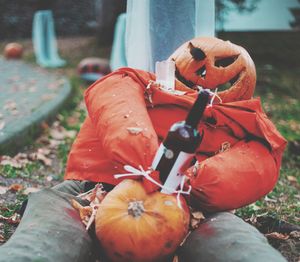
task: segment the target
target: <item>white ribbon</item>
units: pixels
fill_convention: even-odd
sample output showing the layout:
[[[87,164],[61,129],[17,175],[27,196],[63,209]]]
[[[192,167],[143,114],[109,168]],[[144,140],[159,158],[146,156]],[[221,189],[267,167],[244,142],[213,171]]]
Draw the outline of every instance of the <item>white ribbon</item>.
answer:
[[[200,86],[197,86],[199,91],[201,90],[205,90],[206,91],[211,95],[212,95],[212,97],[208,106],[212,106],[215,99],[216,98],[218,98],[219,102],[222,103],[222,100],[218,94],[217,95],[218,88],[215,89],[214,92],[209,89],[206,89]]]
[[[127,171],[131,173],[117,174],[113,175],[116,179],[128,176],[142,176],[154,184],[163,189],[166,190],[172,194],[175,193],[177,194],[177,201],[178,207],[182,209],[182,207],[180,199],[180,194],[186,194],[186,195],[190,194],[191,190],[191,186],[188,187],[190,188],[186,191],[183,190],[185,180],[185,176],[183,174],[182,179],[180,184],[180,188],[179,190],[175,190],[165,186],[161,184],[152,178],[150,175],[151,174],[153,170],[151,169],[149,169],[145,171],[141,165],[139,165],[139,169],[137,169],[129,165],[125,165],[124,168]]]

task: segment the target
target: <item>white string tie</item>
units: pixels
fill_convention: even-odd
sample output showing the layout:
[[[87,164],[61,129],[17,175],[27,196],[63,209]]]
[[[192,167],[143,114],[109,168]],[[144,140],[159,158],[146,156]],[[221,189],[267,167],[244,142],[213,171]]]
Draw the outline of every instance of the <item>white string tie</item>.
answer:
[[[190,194],[192,188],[189,185],[189,189],[186,191],[183,190],[185,181],[185,177],[183,174],[182,179],[180,184],[180,188],[179,190],[175,190],[171,188],[165,186],[161,184],[155,180],[150,176],[153,170],[151,168],[145,171],[141,165],[139,165],[139,169],[133,167],[129,165],[124,165],[124,169],[130,173],[119,174],[115,174],[114,177],[117,179],[124,177],[131,176],[142,176],[144,177],[151,182],[161,188],[173,194],[174,193],[178,195],[176,196],[178,207],[182,209],[182,207],[180,199],[180,194],[184,194],[186,195]]]
[[[212,106],[215,99],[216,98],[218,99],[220,103],[222,103],[222,99],[221,98],[218,94],[218,92],[217,94],[218,88],[217,88],[213,91],[212,91],[209,89],[204,88],[200,86],[197,86],[197,87],[199,91],[203,90],[207,91],[211,96],[212,94],[212,97],[208,106],[212,107],[210,106]]]

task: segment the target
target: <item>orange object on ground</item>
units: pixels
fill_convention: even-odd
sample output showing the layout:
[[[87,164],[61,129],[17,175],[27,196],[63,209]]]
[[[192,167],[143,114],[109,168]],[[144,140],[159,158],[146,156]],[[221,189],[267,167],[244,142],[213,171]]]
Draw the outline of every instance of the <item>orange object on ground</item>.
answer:
[[[162,90],[156,85],[147,85],[155,79],[153,74],[139,70],[127,68],[122,68],[92,84],[85,94],[88,115],[72,147],[68,160],[65,179],[86,180],[116,184],[122,180],[114,178],[114,174],[127,173],[124,169],[124,165],[130,165],[136,168],[140,165],[146,170],[150,167],[159,144],[166,135],[170,127],[174,122],[183,120],[196,98],[197,92],[176,82],[176,89],[185,92],[178,94],[170,93]],[[282,156],[286,142],[262,110],[259,99],[252,99],[243,101],[214,105],[205,109],[204,118],[198,128],[204,130],[204,138],[197,152],[198,164],[188,169],[186,173],[190,178],[189,182],[192,186],[191,202],[209,211],[226,210],[240,207],[253,202],[272,190],[277,180]],[[138,178],[132,175],[126,178]]]
[[[4,49],[4,55],[6,59],[20,59],[22,57],[23,53],[23,46],[21,44],[17,43],[10,43],[6,45]]]

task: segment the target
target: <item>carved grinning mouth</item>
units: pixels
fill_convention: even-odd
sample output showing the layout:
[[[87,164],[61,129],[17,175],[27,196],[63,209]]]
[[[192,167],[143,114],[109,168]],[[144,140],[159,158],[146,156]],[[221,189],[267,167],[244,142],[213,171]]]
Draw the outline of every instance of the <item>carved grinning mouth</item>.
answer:
[[[218,90],[218,92],[227,90],[228,89],[234,85],[235,85],[238,80],[239,80],[242,73],[242,71],[239,73],[231,79],[230,80],[223,84],[221,84],[217,86]]]
[[[239,80],[243,70],[242,71],[238,73],[238,74],[228,81],[226,83],[218,85],[216,88],[210,90],[215,90],[217,87],[219,92],[222,91],[229,89],[232,86]],[[176,67],[175,75],[177,79],[178,80],[188,87],[192,89],[195,89],[196,84],[182,76],[177,68]],[[195,73],[205,79],[206,75],[206,68],[207,67],[203,66],[195,72]]]
[[[195,84],[194,82],[193,84],[193,82],[186,79],[180,74],[178,69],[176,67],[175,74],[177,80],[178,80],[188,87],[192,89],[194,88]]]
[[[186,79],[185,77],[181,75],[178,69],[176,67],[175,75],[177,79],[178,80],[184,84],[188,87],[194,89],[194,87],[197,85],[191,81]],[[204,80],[206,76],[206,68],[204,64],[200,69],[196,70],[195,74],[203,78]]]

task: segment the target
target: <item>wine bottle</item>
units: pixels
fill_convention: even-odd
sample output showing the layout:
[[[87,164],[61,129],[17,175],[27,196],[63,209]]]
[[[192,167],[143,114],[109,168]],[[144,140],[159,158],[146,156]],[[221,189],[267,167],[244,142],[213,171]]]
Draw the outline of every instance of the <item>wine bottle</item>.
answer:
[[[152,169],[158,171],[160,179],[164,187],[161,191],[163,193],[170,194],[172,191],[177,189],[181,182],[183,171],[189,167],[197,149],[202,141],[203,135],[199,133],[197,127],[202,117],[210,96],[209,92],[202,90],[198,94],[198,96],[196,100],[184,121],[177,122],[172,125],[166,137],[159,147],[152,163]]]

